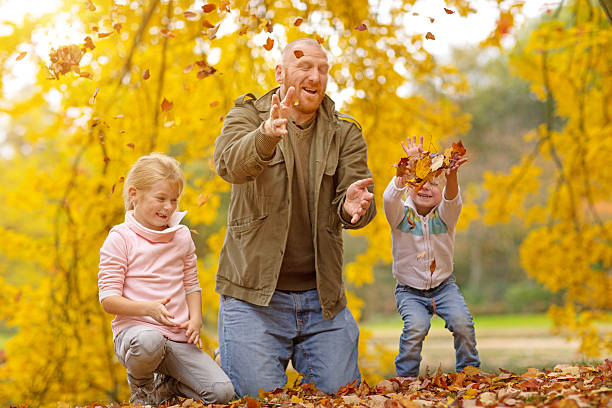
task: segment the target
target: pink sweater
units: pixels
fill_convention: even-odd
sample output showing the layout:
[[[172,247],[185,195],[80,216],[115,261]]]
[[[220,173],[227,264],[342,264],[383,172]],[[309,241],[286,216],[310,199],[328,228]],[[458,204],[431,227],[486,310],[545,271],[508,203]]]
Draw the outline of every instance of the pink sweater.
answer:
[[[137,222],[132,211],[127,211],[124,222],[112,228],[100,251],[100,259],[98,279],[99,297],[100,302],[105,298],[116,295],[135,301],[153,301],[165,298],[171,299],[166,308],[174,316],[173,323],[183,323],[189,319],[189,312],[185,296],[192,292],[201,291],[198,281],[195,248],[189,229],[185,226],[178,224],[187,212],[175,212],[170,219],[170,227],[162,231],[148,229]],[[158,330],[169,339],[182,342],[188,341],[184,329],[164,325],[147,316],[131,316],[117,315],[112,322],[113,338],[123,330],[134,325],[144,325]]]

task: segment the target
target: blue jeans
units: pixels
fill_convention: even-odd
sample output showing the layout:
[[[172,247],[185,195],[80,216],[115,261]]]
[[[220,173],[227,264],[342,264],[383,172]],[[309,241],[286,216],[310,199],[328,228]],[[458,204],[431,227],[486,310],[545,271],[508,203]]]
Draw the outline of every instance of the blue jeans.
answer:
[[[267,391],[283,387],[287,381],[286,369],[290,360],[294,368],[304,375],[303,382],[314,383],[317,388],[326,393],[335,393],[341,387],[360,378],[357,362],[359,329],[350,311],[346,307],[331,319],[323,319],[317,289],[301,292],[275,292],[268,306],[259,306],[228,296],[222,296],[219,313],[219,335],[221,366],[230,378],[239,397],[249,395],[257,398],[259,389]]]
[[[475,333],[473,319],[461,294],[453,276],[451,276],[437,287],[429,290],[419,290],[403,285],[397,285],[395,292],[397,308],[402,318],[404,325],[400,338],[399,353],[395,360],[397,376],[408,377],[414,377],[418,376],[421,359],[422,344],[430,328],[430,320],[434,312],[439,315],[445,322],[445,327],[453,333],[456,356],[456,371],[459,372],[469,365],[480,368],[480,362],[476,346]],[[436,310],[434,311],[434,301]]]

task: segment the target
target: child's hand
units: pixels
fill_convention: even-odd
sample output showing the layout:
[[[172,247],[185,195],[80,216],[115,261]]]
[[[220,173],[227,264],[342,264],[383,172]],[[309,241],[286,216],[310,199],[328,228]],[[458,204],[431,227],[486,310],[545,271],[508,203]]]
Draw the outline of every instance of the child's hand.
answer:
[[[408,180],[408,176],[404,174],[405,175],[400,176],[396,176],[394,180],[396,188],[401,189],[402,189],[407,186],[406,185]]]
[[[147,314],[160,323],[169,326],[177,326],[177,324],[170,321],[174,316],[167,310],[165,306],[170,300],[170,298],[166,298],[164,299],[160,299],[149,303],[148,312]]]
[[[446,175],[447,177],[451,175],[456,175],[459,168],[462,165],[468,161],[468,158],[464,157],[462,157],[455,162],[454,165],[446,170]]]
[[[421,136],[418,145],[416,141],[416,136],[412,137],[412,141],[410,137],[407,138],[407,145],[402,142],[401,143],[403,149],[407,155],[407,157],[418,155],[418,154],[423,152],[423,136]]]
[[[197,319],[193,320],[191,319],[184,322],[179,325],[179,327],[185,329],[189,344],[197,344],[201,348],[200,330],[202,325],[201,319]]]

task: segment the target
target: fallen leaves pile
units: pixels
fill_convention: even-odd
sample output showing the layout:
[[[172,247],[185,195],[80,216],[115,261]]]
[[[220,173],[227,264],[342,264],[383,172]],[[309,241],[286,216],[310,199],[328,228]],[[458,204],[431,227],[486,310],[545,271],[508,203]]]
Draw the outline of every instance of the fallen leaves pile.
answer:
[[[450,168],[462,157],[467,153],[461,141],[459,141],[448,148],[442,153],[424,151],[416,155],[402,158],[395,166],[397,168],[396,177],[407,176],[407,185],[413,188],[418,192],[423,185],[439,175],[446,169]]]
[[[501,369],[499,374],[488,374],[470,366],[460,373],[442,373],[440,368],[431,376],[428,371],[417,379],[410,379],[399,377],[383,380],[373,387],[365,383],[348,385],[342,388],[334,395],[323,394],[311,384],[297,384],[292,387],[268,392],[260,391],[259,399],[247,397],[232,402],[226,405],[210,404],[210,408],[391,408],[442,407],[550,407],[567,408],[612,407],[612,363],[608,359],[596,366],[558,365],[551,371],[532,368],[522,374],[517,374]],[[187,398],[171,408],[205,407],[205,405]],[[106,406],[118,408],[118,403]]]

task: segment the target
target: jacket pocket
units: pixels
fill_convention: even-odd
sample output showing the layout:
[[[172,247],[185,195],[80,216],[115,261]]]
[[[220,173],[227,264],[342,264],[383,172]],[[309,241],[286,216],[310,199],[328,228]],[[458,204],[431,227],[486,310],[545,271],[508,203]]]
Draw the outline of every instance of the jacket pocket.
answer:
[[[229,230],[233,237],[238,240],[256,231],[264,222],[268,215],[263,215],[255,218],[250,216],[237,219],[230,221],[229,226]]]

